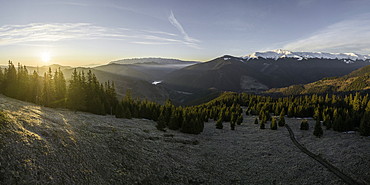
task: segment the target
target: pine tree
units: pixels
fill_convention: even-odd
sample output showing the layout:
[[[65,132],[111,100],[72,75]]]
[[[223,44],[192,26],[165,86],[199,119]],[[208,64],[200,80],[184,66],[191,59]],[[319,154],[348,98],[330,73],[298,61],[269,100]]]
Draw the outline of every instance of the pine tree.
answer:
[[[280,126],[284,126],[285,124],[284,111],[281,111],[280,115],[279,116],[278,125]]]
[[[272,119],[271,128],[273,130],[277,130],[277,126],[276,119],[274,118]]]
[[[179,125],[177,120],[178,120],[177,114],[173,113],[171,116],[170,121],[168,125],[169,129],[175,130],[179,129],[180,125]]]
[[[265,122],[263,121],[261,121],[260,125],[260,129],[265,129]]]
[[[321,125],[321,123],[319,119],[317,119],[316,122],[314,129],[313,135],[314,134],[316,136],[321,137],[323,135],[323,131]]]
[[[368,112],[367,111],[364,115],[364,116],[361,120],[360,126],[359,129],[360,135],[365,136],[370,136],[370,113]],[[369,104],[368,105],[369,107]]]
[[[325,118],[324,125],[326,126],[326,130],[330,130],[331,126],[331,122],[330,117],[329,115],[326,115],[326,120]]]
[[[258,124],[258,120],[256,116],[254,123],[254,124]]]
[[[243,115],[240,115],[237,120],[237,125],[241,125],[241,124],[243,121]]]
[[[163,114],[160,114],[160,115],[158,119],[156,127],[158,130],[165,131],[166,124],[165,121]]]
[[[217,121],[216,126],[217,129],[223,129],[223,121],[221,116]]]
[[[235,122],[231,120],[230,123],[231,130],[235,130]]]
[[[117,105],[115,113],[115,117],[118,118],[124,118],[124,111],[123,107],[121,103],[117,104]]]
[[[128,119],[132,119],[132,117],[130,109],[127,107],[125,107],[124,113],[124,117]]]

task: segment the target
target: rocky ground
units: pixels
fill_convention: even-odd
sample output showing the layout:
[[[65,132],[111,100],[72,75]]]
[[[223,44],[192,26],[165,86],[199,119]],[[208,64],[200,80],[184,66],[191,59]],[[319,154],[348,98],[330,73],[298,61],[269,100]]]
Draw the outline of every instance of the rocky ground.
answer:
[[[158,131],[155,127],[156,123],[150,120],[136,119],[117,119],[112,116],[101,116],[80,112],[75,113],[71,111],[60,109],[52,109],[8,98],[0,94],[0,108],[11,120],[8,125],[0,130],[0,184],[7,184],[344,184],[344,182],[317,162],[303,153],[293,144],[285,127],[280,127],[276,130],[270,130],[268,123],[265,130],[261,130],[258,125],[253,124],[254,117],[246,117],[241,125],[236,127],[235,131],[230,130],[230,123],[224,123],[224,129],[220,130],[216,129],[214,120],[205,124],[204,132],[199,135],[192,135],[170,130],[166,132]],[[324,130],[324,135],[319,139],[312,134],[314,124],[314,120],[309,120],[310,130],[306,131],[299,130],[300,119],[285,119],[296,135],[297,140],[315,154],[319,154],[334,165],[355,179],[366,184],[370,183],[370,138],[360,136],[357,132],[353,134],[347,134]]]

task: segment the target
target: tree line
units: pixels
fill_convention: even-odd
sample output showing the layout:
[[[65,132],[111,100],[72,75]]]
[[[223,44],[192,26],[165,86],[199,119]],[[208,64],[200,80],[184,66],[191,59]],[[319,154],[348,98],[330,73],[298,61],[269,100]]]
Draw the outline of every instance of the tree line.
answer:
[[[128,89],[125,98],[120,101],[117,98],[114,82],[100,83],[90,69],[86,75],[83,71],[73,70],[68,85],[60,68],[52,73],[51,67],[41,78],[35,70],[30,76],[26,67],[19,64],[17,70],[10,60],[7,69],[0,70],[0,92],[7,96],[31,102],[50,107],[63,107],[78,111],[85,111],[100,115],[113,114],[118,118],[142,118],[157,121],[157,127],[160,131],[168,128],[174,130],[180,130],[185,133],[198,134],[203,131],[204,123],[211,119],[216,120],[216,129],[223,129],[223,122],[229,122],[231,130],[243,122],[243,111],[242,106],[247,107],[245,115],[258,115],[262,128],[267,121],[272,121],[273,130],[277,125],[284,126],[284,114],[288,117],[313,117],[321,125],[321,120],[327,129],[332,129],[340,132],[358,129],[362,135],[370,136],[370,106],[368,94],[363,95],[359,93],[341,96],[326,94],[325,96],[316,94],[303,96],[274,98],[244,93],[225,92],[217,98],[201,105],[186,107],[175,107],[169,98],[163,105],[146,100],[133,100]],[[272,113],[280,116],[278,121],[271,117]]]
[[[290,118],[295,117],[299,117],[303,118],[308,117],[313,117],[320,125],[322,121],[327,130],[332,129],[335,131],[342,132],[355,130],[359,131],[361,135],[368,136],[370,135],[370,110],[369,95],[367,94],[362,95],[359,93],[340,96],[327,94],[324,96],[315,94],[302,96],[292,97],[294,96],[275,98],[243,93],[228,93],[225,93],[219,97],[207,103],[199,106],[204,106],[212,110],[212,109],[216,110],[223,106],[230,106],[234,105],[247,107],[246,112],[245,110],[246,115],[256,115],[263,124],[267,121],[273,121],[272,115],[279,115],[279,118],[278,125],[283,125],[283,123],[279,123],[280,120],[282,122],[286,120],[281,120],[279,119],[285,115]]]
[[[92,73],[90,69],[86,75],[83,71],[74,70],[69,81],[68,85],[60,68],[52,72],[51,68],[49,67],[48,71],[44,73],[43,77],[39,75],[37,71],[34,71],[30,76],[25,65],[18,64],[17,69],[11,61],[8,62],[8,67],[3,70],[0,67],[0,92],[9,97],[42,105],[55,108],[57,107],[66,108],[77,111],[85,111],[102,115],[113,113],[118,102],[114,85],[114,82],[99,83],[94,73]]]

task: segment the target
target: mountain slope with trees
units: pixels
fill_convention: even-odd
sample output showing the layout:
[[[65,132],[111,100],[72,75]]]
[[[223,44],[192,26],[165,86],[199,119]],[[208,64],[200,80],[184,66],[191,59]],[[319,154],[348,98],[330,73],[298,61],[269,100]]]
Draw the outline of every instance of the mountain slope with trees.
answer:
[[[278,88],[274,88],[269,90],[264,93],[269,94],[279,94],[287,96],[292,95],[312,94],[333,93],[345,92],[358,91],[368,90],[370,87],[370,66],[366,66],[341,77],[336,77],[324,78],[318,81],[309,84],[293,85],[288,87]]]

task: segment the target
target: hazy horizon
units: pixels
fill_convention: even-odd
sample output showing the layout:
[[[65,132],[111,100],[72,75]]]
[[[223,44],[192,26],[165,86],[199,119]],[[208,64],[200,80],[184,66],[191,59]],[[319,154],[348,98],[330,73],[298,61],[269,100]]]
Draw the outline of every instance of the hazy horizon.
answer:
[[[77,66],[102,65],[118,59],[157,57],[194,61],[206,61],[227,54],[235,56],[243,56],[258,51],[281,49],[296,51],[332,52],[339,53],[352,52],[360,54],[370,54],[370,43],[366,41],[370,36],[370,15],[367,9],[370,2],[361,0],[347,1],[294,0],[288,1],[212,1],[212,3],[203,1],[170,1],[166,0],[156,1],[80,1],[76,2],[68,0],[60,1],[30,0],[1,2],[2,6],[0,25],[0,65],[7,65],[8,60],[30,66],[57,64],[68,66]]]

